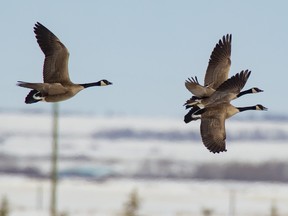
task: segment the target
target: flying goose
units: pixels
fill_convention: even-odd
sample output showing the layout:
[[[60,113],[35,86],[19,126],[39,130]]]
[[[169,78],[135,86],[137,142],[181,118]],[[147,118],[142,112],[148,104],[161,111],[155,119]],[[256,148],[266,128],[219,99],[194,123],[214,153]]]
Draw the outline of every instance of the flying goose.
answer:
[[[208,99],[210,100],[203,109],[198,110],[193,113],[192,118],[201,118],[201,123],[200,130],[203,142],[207,149],[214,153],[218,153],[226,150],[225,141],[226,137],[225,126],[225,120],[229,118],[237,113],[242,112],[248,110],[266,110],[268,109],[259,104],[254,106],[242,107],[235,107],[229,103],[231,100],[235,99],[242,89],[246,83],[250,75],[251,71],[246,70],[236,74],[226,81],[220,85],[217,89]]]
[[[200,130],[203,143],[209,151],[214,153],[218,153],[226,151],[226,139],[225,120],[240,112],[248,110],[267,110],[267,108],[262,105],[258,104],[254,106],[240,107],[235,107],[228,102],[227,102],[213,106],[206,107],[194,113],[194,115],[201,115],[201,121]]]
[[[187,109],[192,107],[192,109],[188,112],[192,112],[199,109],[199,106],[205,106],[201,102],[201,98],[206,98],[212,95],[220,85],[228,79],[228,74],[230,69],[231,63],[231,49],[232,35],[228,34],[222,37],[216,45],[213,50],[211,54],[205,76],[204,82],[204,86],[200,85],[197,77],[193,78],[188,78],[185,83],[185,87],[193,94],[194,94],[184,105]],[[245,94],[262,92],[262,90],[256,87],[247,90],[239,93],[238,97],[239,97]],[[198,107],[194,105],[199,105]]]
[[[189,123],[190,121],[200,119],[191,117],[194,112],[200,109],[200,106],[196,105],[200,103],[195,103],[195,100],[208,97],[213,94],[218,87],[225,81],[228,79],[228,74],[230,69],[231,63],[231,49],[232,35],[230,34],[224,35],[215,46],[210,56],[209,62],[206,71],[204,81],[204,86],[200,85],[199,80],[198,82],[197,76],[189,78],[185,82],[185,87],[194,95],[190,99],[185,102],[186,109],[191,108],[189,112],[185,115],[184,119],[185,123]]]
[[[244,86],[246,83],[251,73],[252,72],[247,70],[243,71],[243,70],[235,75],[233,76],[235,77],[239,76],[239,79],[233,78],[234,82],[224,82],[217,88],[215,92],[210,95],[210,97],[206,97],[201,99],[193,99],[187,100],[187,102],[183,105],[186,105],[186,108],[190,108],[194,105],[198,105],[204,107],[209,104],[213,103],[217,103],[217,101],[223,102],[228,101],[230,101],[240,97],[246,94],[250,94],[262,92],[264,91],[256,87],[254,87],[244,91],[239,92]],[[230,85],[235,85],[233,86],[228,86]],[[230,90],[233,89],[233,91]]]
[[[17,86],[23,87],[32,89],[25,99],[25,103],[29,104],[34,103],[41,101],[50,102],[57,102],[66,100],[72,97],[82,90],[89,87],[96,86],[104,86],[111,85],[112,83],[104,79],[97,82],[81,84],[75,84],[70,80],[68,70],[68,64],[69,54],[68,50],[65,46],[51,31],[41,24],[42,23],[37,22],[34,27],[34,31],[38,43],[45,56],[44,64],[43,69],[43,77],[44,83],[33,83],[18,81]]]
[[[232,35],[228,34],[222,37],[216,45],[211,53],[209,61],[204,80],[204,86],[200,85],[196,76],[195,78],[192,77],[185,81],[185,87],[194,95],[198,98],[209,97],[222,83],[228,79],[228,74],[230,69],[231,63],[231,49]]]
[[[205,106],[205,102],[209,101],[208,97],[202,98],[198,98],[194,97],[193,99],[193,97],[186,101],[184,105],[186,109],[188,109],[192,107],[196,107],[199,106],[203,107]],[[239,94],[235,95],[235,99],[247,94],[253,94],[263,92],[263,90],[258,88],[259,87],[254,87],[247,90],[243,91],[242,90]]]
[[[199,110],[203,107],[209,106],[211,104],[217,105],[218,103],[222,103],[229,102],[246,94],[249,94],[262,92],[264,91],[256,87],[243,91],[240,90],[243,88],[247,81],[251,73],[251,71],[247,70],[238,73],[220,85],[214,93],[209,97],[204,98],[200,99],[191,99],[186,102],[186,108],[188,108],[192,107],[188,113],[184,116],[184,122],[187,123],[194,120],[201,119],[192,113],[194,113]]]

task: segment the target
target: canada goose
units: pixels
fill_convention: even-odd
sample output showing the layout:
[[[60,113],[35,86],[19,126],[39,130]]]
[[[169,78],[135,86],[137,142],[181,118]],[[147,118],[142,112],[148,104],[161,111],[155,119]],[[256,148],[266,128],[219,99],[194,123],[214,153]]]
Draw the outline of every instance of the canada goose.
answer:
[[[267,110],[267,108],[259,104],[254,106],[240,107],[235,107],[228,102],[224,102],[226,103],[215,105],[217,106],[206,107],[194,113],[196,115],[201,115],[201,121],[200,130],[203,143],[210,152],[217,153],[221,152],[226,151],[226,142],[225,144],[226,137],[225,124],[225,120],[238,113],[248,110]]]
[[[211,103],[214,107],[215,105],[223,103],[228,102],[244,95],[254,93],[262,92],[264,91],[256,87],[250,89],[245,91],[240,92],[246,83],[251,73],[251,71],[246,70],[239,73],[238,73],[230,78],[220,85],[217,89],[210,97],[205,97],[207,98],[193,100],[193,103],[189,103],[187,102],[188,104],[185,106],[189,108],[192,106],[192,108],[184,117],[184,121],[185,123],[189,123],[190,121],[199,119],[200,118],[193,114],[202,108],[200,107],[205,107],[211,105]]]
[[[194,99],[192,98],[185,103],[184,105],[186,105],[186,110],[194,105],[198,105],[202,107],[204,107],[209,104],[214,103],[230,101],[240,97],[246,94],[249,94],[262,92],[264,91],[256,87],[240,92],[241,89],[243,88],[247,81],[251,73],[251,71],[246,70],[240,72],[233,76],[228,80],[222,83],[217,89],[210,97],[206,97],[201,99]]]
[[[202,99],[207,100],[207,98],[201,98],[203,99],[197,98],[193,98],[192,96],[192,98],[186,101],[184,105],[186,109],[188,109],[195,106],[196,104],[200,104],[198,105],[203,106],[202,102],[201,104]],[[238,98],[244,95],[249,94],[253,94],[263,92],[263,90],[262,90],[257,87],[255,87],[248,89],[249,90],[242,91],[234,97],[237,98]]]
[[[210,57],[204,80],[204,86],[200,85],[198,81],[197,77],[189,79],[185,81],[185,87],[197,98],[209,97],[222,83],[228,79],[228,74],[230,69],[231,63],[231,49],[232,35],[228,34],[222,37],[216,45],[213,50]]]
[[[25,99],[25,103],[29,104],[34,103],[41,101],[50,102],[57,102],[66,100],[72,97],[82,90],[89,87],[96,86],[102,86],[111,85],[112,83],[104,79],[97,82],[81,84],[76,84],[72,83],[69,77],[68,68],[68,64],[69,54],[68,50],[62,42],[49,30],[44,26],[38,22],[35,24],[34,31],[38,44],[45,55],[45,59],[43,69],[43,75],[44,83],[31,83],[20,81],[19,80],[17,84],[18,86],[32,89]]]

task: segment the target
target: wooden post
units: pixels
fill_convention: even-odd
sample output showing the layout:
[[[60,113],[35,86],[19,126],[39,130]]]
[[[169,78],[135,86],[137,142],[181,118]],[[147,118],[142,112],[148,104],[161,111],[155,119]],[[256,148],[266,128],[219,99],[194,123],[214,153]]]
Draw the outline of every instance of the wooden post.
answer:
[[[52,132],[52,144],[51,163],[51,177],[50,175],[51,181],[51,193],[50,212],[50,216],[57,216],[57,193],[58,173],[58,166],[57,168],[58,160],[58,121],[59,111],[59,107],[58,103],[53,103],[53,109],[52,107],[53,113]]]
[[[40,185],[36,188],[36,209],[38,210],[42,210],[43,208],[43,187],[44,186]]]
[[[228,215],[231,216],[235,216],[236,199],[236,191],[232,189],[229,191],[229,211]]]

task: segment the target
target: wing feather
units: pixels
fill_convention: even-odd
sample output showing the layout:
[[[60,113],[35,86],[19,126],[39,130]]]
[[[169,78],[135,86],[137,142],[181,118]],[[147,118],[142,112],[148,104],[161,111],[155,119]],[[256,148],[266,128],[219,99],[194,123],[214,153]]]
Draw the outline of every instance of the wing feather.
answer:
[[[245,70],[247,71],[242,71],[233,76],[220,85],[218,89],[208,98],[203,100],[202,103],[205,103],[206,106],[216,106],[216,105],[224,103],[229,102],[237,97],[237,96],[245,85],[251,73],[251,71]]]
[[[204,144],[209,151],[215,153],[219,153],[224,151],[228,151],[226,150],[226,146],[225,139],[226,141],[225,123],[225,119],[224,115],[215,115],[215,112],[213,116],[208,116],[204,113],[201,117],[201,121],[200,130],[203,144]]]
[[[223,36],[222,40],[219,40],[211,54],[205,76],[204,83],[205,86],[210,85],[213,89],[217,89],[224,81],[228,79],[228,74],[230,69],[231,63],[231,49],[232,35],[230,34],[225,35],[227,36]]]
[[[35,25],[34,30],[35,36],[39,45],[41,49],[45,55],[43,70],[43,78],[45,83],[71,83],[69,76],[68,71],[68,64],[69,54],[68,50],[65,46],[51,31],[41,24],[38,21]]]
[[[193,77],[191,78],[187,78],[189,79],[185,81],[185,86],[187,90],[191,92],[191,93],[197,97],[203,98],[201,97],[207,97],[211,95],[215,90],[210,88],[210,87],[203,86],[199,84],[197,77],[193,78]]]
[[[216,90],[222,92],[226,91],[230,93],[238,94],[242,90],[246,83],[251,73],[251,71],[247,70],[243,71],[243,70],[239,73],[238,73],[230,78],[220,85],[218,89]]]

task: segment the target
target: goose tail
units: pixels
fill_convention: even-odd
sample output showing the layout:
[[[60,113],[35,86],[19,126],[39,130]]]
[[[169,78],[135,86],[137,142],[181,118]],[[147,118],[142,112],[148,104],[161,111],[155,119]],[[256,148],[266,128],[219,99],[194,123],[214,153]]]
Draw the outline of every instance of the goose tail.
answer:
[[[201,119],[201,115],[194,115],[194,113],[196,113],[199,109],[200,111],[200,107],[196,106],[193,106],[190,110],[184,117],[184,121],[186,124],[192,121],[197,121],[195,120]]]
[[[25,103],[28,104],[36,103],[43,100],[43,98],[41,92],[40,92],[36,90],[31,90],[28,95],[27,95],[25,99]]]
[[[192,108],[193,107],[201,103],[201,99],[196,99],[192,97],[191,99],[187,100],[185,104],[184,105],[186,109]]]

